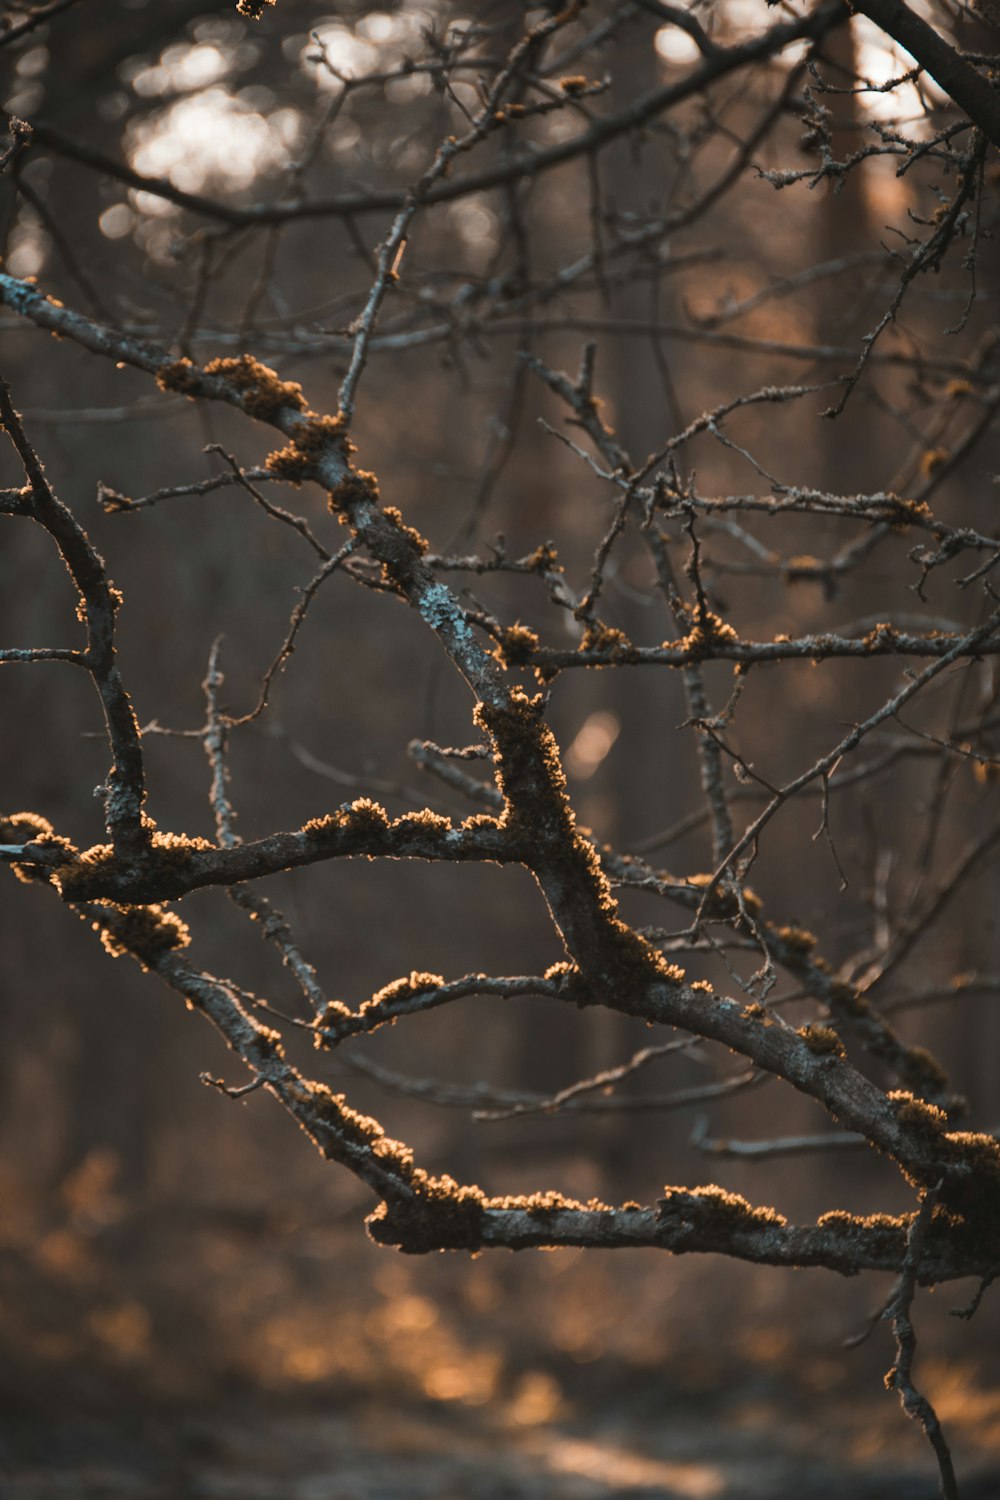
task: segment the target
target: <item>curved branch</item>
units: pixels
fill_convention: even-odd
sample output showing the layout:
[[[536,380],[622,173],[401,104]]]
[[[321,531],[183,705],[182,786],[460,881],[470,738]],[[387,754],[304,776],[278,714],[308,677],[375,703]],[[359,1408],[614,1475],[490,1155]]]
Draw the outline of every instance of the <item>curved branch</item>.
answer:
[[[115,619],[121,599],[107,577],[104,562],[69,508],[55,495],[10,398],[9,386],[0,380],[0,425],[6,432],[24,468],[31,495],[29,515],[50,535],[78,592],[87,635],[87,650],[79,655],[47,653],[47,657],[86,666],[101,699],[113,761],[104,790],[105,822],[118,858],[125,864],[143,856],[150,836],[141,819],[145,792],[145,776],[139,727],[116,662]]]
[[[994,146],[1000,146],[1000,93],[983,77],[925,21],[900,0],[846,0],[853,12],[864,15],[901,45],[926,71],[968,116]]]

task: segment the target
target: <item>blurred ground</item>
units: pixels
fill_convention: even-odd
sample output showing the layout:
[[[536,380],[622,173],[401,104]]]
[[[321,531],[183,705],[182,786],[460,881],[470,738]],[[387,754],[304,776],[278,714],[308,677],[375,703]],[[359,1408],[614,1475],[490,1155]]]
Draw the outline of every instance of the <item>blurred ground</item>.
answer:
[[[116,1405],[50,1409],[38,1402],[8,1405],[3,1423],[2,1474],[7,1500],[111,1500],[174,1500],[179,1497],[223,1497],[227,1500],[543,1500],[600,1500],[638,1496],[668,1500],[760,1500],[794,1495],[811,1500],[930,1500],[938,1491],[925,1463],[900,1463],[892,1448],[866,1455],[837,1452],[851,1414],[835,1406],[823,1433],[776,1383],[746,1378],[729,1388],[683,1398],[660,1387],[568,1417],[524,1422],[514,1409],[474,1412],[450,1403],[303,1401],[232,1398],[194,1408],[137,1406],[124,1397]],[[980,1500],[1000,1495],[1000,1465],[967,1466],[962,1495]]]
[[[157,1203],[129,1206],[115,1193],[107,1162],[98,1156],[43,1211],[7,1184],[0,1249],[0,1494],[7,1500],[433,1500],[601,1500],[639,1496],[669,1500],[930,1500],[937,1492],[927,1449],[879,1379],[893,1352],[884,1326],[853,1353],[842,1347],[884,1296],[887,1283],[803,1273],[795,1279],[760,1268],[625,1253],[406,1258],[375,1248],[362,1236],[359,1203],[273,1196],[270,1211]],[[918,1377],[936,1402],[958,1462],[965,1500],[1000,1496],[1000,1380],[989,1350],[990,1299],[971,1330],[948,1315],[966,1296],[965,1286],[920,1299]]]

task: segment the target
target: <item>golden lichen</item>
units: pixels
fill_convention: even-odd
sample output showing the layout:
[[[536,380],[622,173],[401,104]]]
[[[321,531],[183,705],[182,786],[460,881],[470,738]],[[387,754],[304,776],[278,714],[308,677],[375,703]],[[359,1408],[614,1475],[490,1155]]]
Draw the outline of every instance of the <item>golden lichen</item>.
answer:
[[[952,457],[950,450],[944,447],[936,447],[923,451],[920,460],[920,471],[925,478],[931,476]]]
[[[817,1220],[817,1227],[836,1230],[855,1236],[868,1236],[875,1235],[884,1242],[885,1238],[890,1235],[894,1244],[912,1221],[912,1215],[893,1216],[885,1213],[876,1213],[865,1216],[856,1215],[844,1210],[832,1210],[822,1214]]]
[[[483,1203],[484,1208],[504,1212],[522,1212],[533,1218],[544,1218],[562,1212],[614,1214],[614,1208],[603,1200],[593,1197],[584,1202],[552,1189],[526,1194],[510,1194],[484,1198]]]
[[[811,1023],[799,1029],[798,1034],[811,1052],[818,1056],[831,1056],[842,1058],[846,1053],[838,1033],[831,1027]]]
[[[600,621],[592,621],[587,624],[578,648],[582,652],[596,651],[609,656],[612,661],[619,661],[632,650],[631,643],[625,633]]]
[[[338,809],[332,813],[307,821],[303,826],[302,832],[308,835],[321,836],[334,830],[380,830],[386,828],[390,821],[385,809],[378,803],[368,798],[358,798],[346,808]]]
[[[500,821],[496,816],[484,813],[469,815],[460,825],[461,831],[472,831],[489,828],[496,830],[500,827]]]
[[[888,622],[880,622],[868,633],[863,638],[863,644],[867,650],[875,650],[882,646],[893,646],[898,639],[898,630]]]
[[[370,1143],[372,1154],[381,1160],[390,1164],[398,1170],[404,1171],[413,1166],[414,1160],[413,1151],[404,1143],[383,1134],[372,1136]]]
[[[55,834],[49,821],[39,814],[26,811],[0,817],[0,841],[7,843],[22,842],[59,852],[65,857],[61,864],[68,864],[76,858],[78,852],[70,840]],[[52,867],[47,865],[22,864],[14,863],[10,868],[17,879],[25,883],[39,880],[47,881],[52,878]]]
[[[374,826],[380,826],[389,823],[388,816],[384,807],[370,798],[363,797],[354,800],[347,811],[349,818],[353,824],[368,824]]]
[[[520,666],[528,663],[539,644],[539,637],[533,630],[519,623],[504,629],[500,636],[499,643],[506,666]]]
[[[68,864],[60,867],[54,877],[55,882],[65,900],[85,899],[88,883],[98,874],[114,863],[114,850],[111,844],[94,845],[81,852]]]
[[[43,832],[29,840],[36,847],[59,851],[64,854],[67,862],[76,857],[78,851],[69,839],[53,832]]]
[[[518,686],[508,696],[504,704],[492,706],[480,701],[473,710],[473,720],[492,740],[496,753],[497,779],[501,793],[507,798],[510,781],[529,765],[532,778],[539,772],[554,794],[563,828],[571,834],[576,822],[566,794],[566,783],[557,747],[550,730],[540,722],[545,702],[542,693],[531,698]],[[510,811],[507,807],[500,822],[505,822]]]
[[[809,954],[816,946],[818,941],[815,935],[809,931],[795,926],[780,926],[772,929],[774,935],[784,946],[787,953],[792,954]]]
[[[283,409],[290,408],[300,412],[308,409],[300,384],[281,380],[275,371],[247,353],[234,357],[215,358],[205,365],[204,372],[207,376],[221,378],[240,394],[243,408],[250,416],[265,422],[274,422]]]
[[[449,1176],[433,1177],[421,1169],[412,1169],[407,1176],[410,1195],[383,1202],[366,1221],[366,1227],[372,1239],[378,1243],[397,1246],[406,1253],[418,1254],[441,1249],[459,1249],[476,1250],[481,1247],[485,1197],[481,1189],[473,1185],[461,1185]]]
[[[195,853],[217,849],[210,840],[203,837],[154,832],[151,841],[151,850],[171,865],[183,868],[191,865]]]
[[[346,518],[352,506],[369,502],[378,505],[380,492],[376,475],[367,471],[358,470],[349,472],[329,494],[328,505],[332,512],[339,515],[342,520]]]
[[[5,840],[9,839],[12,833],[25,832],[29,833],[33,840],[39,836],[53,834],[53,828],[50,822],[42,815],[27,810],[13,814],[5,815],[0,819],[0,830]]]
[[[341,1001],[333,998],[328,998],[322,1012],[316,1019],[317,1034],[314,1039],[318,1047],[323,1044],[323,1038],[318,1029],[325,1027],[334,1028],[340,1023],[354,1018],[354,1013],[348,1005]]]
[[[732,1228],[753,1226],[784,1227],[788,1220],[771,1206],[753,1206],[743,1196],[731,1192],[714,1183],[691,1189],[666,1185],[663,1191],[663,1201],[658,1205],[661,1215],[676,1205],[682,1209],[687,1205],[707,1212],[714,1221]]]
[[[346,1139],[356,1145],[370,1146],[374,1141],[386,1138],[384,1129],[376,1119],[361,1114],[350,1107],[343,1094],[335,1094],[326,1084],[297,1076],[285,1084],[284,1089],[293,1101],[305,1107],[319,1118],[335,1126]],[[400,1144],[388,1141],[389,1148],[395,1145],[406,1151]]]
[[[700,655],[708,651],[716,644],[738,641],[739,637],[735,629],[714,612],[706,610],[702,612],[686,636],[681,640],[680,645],[685,651]]]
[[[894,1109],[897,1120],[907,1128],[923,1135],[937,1137],[944,1131],[948,1123],[948,1116],[944,1110],[906,1090],[893,1090],[887,1096]]]
[[[281,1035],[276,1029],[265,1026],[258,1022],[253,1022],[253,1040],[249,1045],[248,1052],[252,1061],[258,1065],[272,1058],[281,1058],[285,1056]]]
[[[596,1197],[583,1202],[552,1189],[529,1194],[488,1196],[476,1184],[460,1184],[448,1175],[434,1176],[412,1165],[412,1155],[393,1142],[386,1147],[372,1144],[373,1154],[387,1158],[405,1183],[405,1191],[391,1193],[367,1221],[368,1232],[379,1243],[395,1245],[407,1253],[425,1253],[432,1250],[459,1249],[478,1250],[482,1244],[487,1214],[524,1215],[527,1220],[545,1221],[563,1212],[599,1215],[612,1224],[618,1211]],[[532,1243],[538,1231],[529,1224],[514,1232],[526,1235],[525,1243]],[[629,1202],[624,1209],[633,1212],[641,1211],[639,1203]]]
[[[930,519],[932,515],[931,506],[925,501],[917,501],[913,499],[902,499],[894,496],[891,497],[902,514],[896,524],[904,527],[912,521],[925,521]]]
[[[658,971],[658,976],[675,985],[681,985],[686,980],[686,970],[681,966],[671,962],[643,938],[637,936],[626,924],[617,921],[613,924],[627,934],[627,939],[636,944],[636,951],[647,964],[651,964]],[[711,993],[711,986],[706,987]]]
[[[695,980],[690,983],[690,989],[694,991],[703,992],[709,994],[714,994],[714,989],[712,984],[705,980]]]
[[[511,692],[508,699],[509,711],[524,725],[536,723],[540,718],[546,706],[545,696],[541,693],[530,695],[521,687],[515,687]],[[485,705],[477,705],[477,707],[485,708]]]
[[[287,480],[297,485],[315,477],[319,462],[331,448],[345,464],[354,446],[347,435],[342,417],[307,413],[306,419],[296,430],[294,435],[286,446],[269,454],[265,460],[266,467],[274,477]],[[374,484],[374,496],[377,500],[377,484]],[[350,475],[342,483],[348,483]]]
[[[571,97],[577,96],[586,91],[589,86],[588,79],[583,75],[571,75],[562,77],[559,81],[560,90],[565,94]]]
[[[486,1202],[486,1196],[476,1184],[461,1184],[449,1175],[434,1176],[421,1169],[417,1169],[411,1180],[428,1203],[463,1203],[481,1205]]]
[[[213,380],[221,380],[237,394],[244,411],[261,422],[275,422],[283,410],[306,411],[306,400],[298,382],[281,380],[277,372],[253,358],[252,354],[239,354],[233,357],[209,360],[203,371],[189,359],[166,360],[156,371],[156,383],[160,390],[171,390],[185,396],[195,396],[203,377]]]
[[[567,1198],[555,1189],[534,1192],[529,1195],[503,1195],[487,1200],[490,1206],[503,1211],[525,1212],[532,1217],[546,1217],[568,1208],[582,1208],[583,1205]]]
[[[336,1094],[327,1086],[318,1082],[297,1078],[286,1086],[289,1095],[305,1114],[304,1124],[316,1132],[320,1148],[327,1157],[341,1159],[345,1153],[343,1148],[368,1151],[402,1183],[412,1183],[417,1177],[426,1175],[414,1168],[414,1152],[405,1143],[388,1136],[379,1122],[352,1109],[342,1094]],[[323,1125],[332,1129],[334,1140],[327,1140]]]
[[[525,566],[529,570],[541,573],[563,571],[562,567],[558,560],[558,554],[557,550],[552,542],[547,542],[538,546],[533,553],[525,559]]]
[[[127,907],[101,902],[101,906],[107,906],[109,914],[106,922],[99,918],[92,923],[94,930],[100,933],[103,946],[113,958],[130,954],[144,964],[151,964],[165,953],[188,946],[190,942],[189,929],[179,916],[157,905]]]
[[[424,809],[404,814],[397,818],[391,826],[395,829],[402,829],[409,828],[446,833],[452,831],[451,819],[424,807]]]
[[[54,832],[48,818],[39,813],[8,813],[0,818],[0,843],[28,843],[59,850],[66,855],[66,862],[76,858],[76,847],[69,840]],[[48,880],[52,865],[12,864],[9,869],[20,880]]]
[[[956,400],[970,394],[973,389],[971,382],[966,379],[952,379],[945,385],[943,393],[946,398]]]
[[[440,989],[446,983],[442,975],[414,970],[408,975],[393,981],[372,995],[370,999],[361,1005],[359,1013],[363,1015],[375,1008],[385,1008],[395,1003]]]
[[[991,1135],[979,1132],[946,1132],[940,1139],[950,1160],[965,1162],[995,1177],[1000,1176],[1000,1143]]]
[[[391,524],[407,538],[419,555],[423,555],[427,552],[429,544],[419,531],[405,522],[401,512],[395,507],[385,507],[383,514]],[[369,487],[369,492],[376,501],[378,497],[378,487],[376,475],[357,470],[354,478],[363,479]]]
[[[201,372],[191,359],[184,357],[160,364],[155,377],[157,386],[164,392],[175,392],[192,396],[197,387]]]
[[[79,853],[77,861],[80,865],[95,869],[103,866],[113,861],[114,851],[112,844],[101,844],[92,846]]]

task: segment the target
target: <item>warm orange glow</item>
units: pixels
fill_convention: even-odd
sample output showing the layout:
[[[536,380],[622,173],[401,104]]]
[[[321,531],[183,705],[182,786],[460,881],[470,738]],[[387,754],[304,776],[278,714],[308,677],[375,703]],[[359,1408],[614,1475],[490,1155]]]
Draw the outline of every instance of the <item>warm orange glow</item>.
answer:
[[[510,1418],[520,1426],[530,1427],[548,1424],[565,1414],[566,1408],[559,1386],[551,1376],[541,1371],[529,1371],[520,1379],[508,1408]]]
[[[609,753],[619,736],[621,725],[616,714],[604,710],[599,710],[589,715],[566,752],[565,761],[567,773],[576,780],[583,781],[591,777]]]
[[[539,1462],[553,1473],[577,1475],[595,1482],[622,1488],[634,1486],[661,1486],[669,1493],[684,1497],[688,1500],[711,1500],[726,1489],[726,1478],[720,1470],[711,1465],[692,1463],[677,1463],[645,1457],[618,1446],[562,1437],[547,1436],[536,1441],[535,1450]]]

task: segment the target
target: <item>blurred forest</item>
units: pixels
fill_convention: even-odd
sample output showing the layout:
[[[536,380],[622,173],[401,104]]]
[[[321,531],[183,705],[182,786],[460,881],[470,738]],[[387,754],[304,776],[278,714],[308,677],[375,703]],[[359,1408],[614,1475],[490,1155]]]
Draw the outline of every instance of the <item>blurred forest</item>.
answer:
[[[195,366],[252,355],[321,413],[350,412],[359,471],[372,471],[507,679],[544,694],[571,801],[631,929],[711,996],[732,996],[817,1054],[842,1048],[889,1111],[894,1091],[979,1141],[1000,1129],[997,907],[997,499],[1000,393],[997,139],[860,7],[829,0],[454,5],[164,0],[0,4],[0,374],[50,486],[92,540],[121,596],[115,658],[141,730],[148,814],[160,831],[245,848],[371,797],[393,818],[429,808],[454,822],[501,807],[468,682],[371,551],[339,556],[354,523],[312,472],[267,474],[280,434],[127,351],[153,346]],[[752,1055],[580,991],[552,967],[578,955],[523,861],[365,857],[361,847],[240,885],[274,902],[295,942],[210,878],[168,908],[190,926],[198,970],[281,1035],[290,1062],[411,1147],[419,1164],[490,1196],[559,1191],[596,1225],[545,1254],[396,1254],[364,1234],[373,1184],[318,1153],[268,1086],[226,1098],[253,1079],[143,950],[94,938],[100,891],[69,912],[40,865],[5,874],[0,944],[0,1488],[9,1496],[486,1497],[930,1497],[940,1483],[934,1455],[881,1378],[906,1344],[891,1305],[903,1248],[940,1227],[935,1181]],[[76,640],[75,589],[44,526],[25,523],[25,455],[12,440],[1,452],[4,847],[33,836],[13,815],[30,809],[81,851],[110,842],[109,739],[90,672],[29,654]],[[917,1382],[943,1422],[966,1497],[1000,1495],[1000,1369],[995,1291],[968,1320],[951,1317],[1000,1266],[995,1229],[968,1250],[941,1249],[940,1289],[916,1296]],[[899,1254],[819,1257],[795,1273],[756,1254],[674,1255],[601,1234],[599,1205],[656,1204],[666,1184],[717,1185],[808,1227],[829,1211],[887,1215]],[[957,0],[911,5],[978,80],[993,78],[998,33]],[[354,1011],[404,975],[399,1021],[320,1049],[315,993]],[[546,983],[469,987],[454,1003],[420,1006],[421,991],[482,976],[545,976]],[[859,724],[864,736],[788,795]],[[845,993],[872,1000],[853,1032]]]

